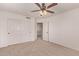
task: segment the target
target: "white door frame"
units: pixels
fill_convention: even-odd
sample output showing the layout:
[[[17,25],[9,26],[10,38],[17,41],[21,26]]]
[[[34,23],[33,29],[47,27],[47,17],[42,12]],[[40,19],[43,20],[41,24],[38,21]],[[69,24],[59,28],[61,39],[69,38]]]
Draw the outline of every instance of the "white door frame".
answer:
[[[49,22],[47,21],[35,21],[35,40],[37,40],[37,23],[43,23],[43,40],[49,41]]]
[[[37,23],[44,23],[42,22],[34,22],[36,23],[35,26],[35,40],[37,40]]]

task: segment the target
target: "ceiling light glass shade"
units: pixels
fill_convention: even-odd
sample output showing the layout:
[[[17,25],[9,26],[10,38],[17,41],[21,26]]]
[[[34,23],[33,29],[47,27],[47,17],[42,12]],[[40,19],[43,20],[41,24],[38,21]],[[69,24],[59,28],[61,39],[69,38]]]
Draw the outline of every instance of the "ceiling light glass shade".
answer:
[[[44,11],[40,11],[40,13],[42,16],[47,15],[47,13],[45,9]]]
[[[43,12],[44,15],[47,15],[47,11],[45,9]]]
[[[43,17],[43,11],[40,11],[40,13]]]

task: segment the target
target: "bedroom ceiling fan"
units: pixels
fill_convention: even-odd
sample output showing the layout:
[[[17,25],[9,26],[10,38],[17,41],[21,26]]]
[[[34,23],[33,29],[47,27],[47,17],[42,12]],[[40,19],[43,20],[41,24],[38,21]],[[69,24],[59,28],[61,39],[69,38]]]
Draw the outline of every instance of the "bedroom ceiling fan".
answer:
[[[57,3],[53,3],[48,6],[44,5],[46,4],[44,3],[43,2],[41,6],[39,3],[34,3],[41,9],[37,10],[33,10],[32,12],[36,12],[40,11],[40,15],[43,16],[43,15],[47,15],[47,13],[54,13],[54,11],[48,10],[48,9],[57,5]]]

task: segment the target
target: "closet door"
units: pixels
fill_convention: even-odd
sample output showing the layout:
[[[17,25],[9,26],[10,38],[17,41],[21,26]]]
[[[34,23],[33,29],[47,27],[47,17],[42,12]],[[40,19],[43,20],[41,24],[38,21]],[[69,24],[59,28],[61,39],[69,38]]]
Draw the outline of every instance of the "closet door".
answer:
[[[8,22],[8,36],[9,44],[13,44],[25,42],[30,41],[32,41],[34,36],[32,35],[34,35],[33,30],[34,32],[34,26],[32,25],[34,25],[31,20],[25,20],[13,19],[9,19]]]
[[[54,31],[54,24],[51,20],[51,22],[49,22],[49,41],[52,42],[52,41],[55,37],[55,32],[56,28]]]
[[[24,25],[22,28],[22,23],[24,23],[20,20],[13,19],[9,19],[8,22],[8,38],[9,44],[14,44],[21,41],[22,40],[22,36],[23,32],[22,32],[24,28],[23,29]]]
[[[4,17],[0,16],[0,48],[3,47],[7,46],[7,19]]]
[[[17,38],[17,30],[18,30],[17,26],[16,22],[17,23],[16,21],[12,19],[8,19],[8,44],[16,43],[15,42],[15,41]]]

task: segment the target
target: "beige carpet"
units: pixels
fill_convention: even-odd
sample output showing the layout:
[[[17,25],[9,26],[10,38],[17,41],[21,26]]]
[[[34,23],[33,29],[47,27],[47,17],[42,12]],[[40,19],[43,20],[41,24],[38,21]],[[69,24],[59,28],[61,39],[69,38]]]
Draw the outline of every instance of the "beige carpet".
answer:
[[[72,55],[76,56],[74,55],[78,56],[79,55],[79,51],[78,51],[64,47],[60,45],[54,44],[56,43],[52,43],[45,41],[41,40],[37,40],[33,42],[27,42],[25,43],[12,45],[4,48],[0,48],[0,55],[5,56],[34,56],[32,55],[39,56],[61,56],[59,55],[64,56],[70,56],[68,55],[72,56]]]

